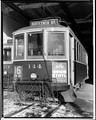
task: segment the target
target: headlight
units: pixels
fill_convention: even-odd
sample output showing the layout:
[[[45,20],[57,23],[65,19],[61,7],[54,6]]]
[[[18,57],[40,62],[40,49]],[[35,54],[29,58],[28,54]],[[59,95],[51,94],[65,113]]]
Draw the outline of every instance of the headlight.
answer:
[[[4,74],[5,75],[7,75],[7,71],[5,69]]]
[[[35,73],[31,73],[30,77],[32,78],[30,79],[34,79],[33,80],[37,78],[37,74]]]

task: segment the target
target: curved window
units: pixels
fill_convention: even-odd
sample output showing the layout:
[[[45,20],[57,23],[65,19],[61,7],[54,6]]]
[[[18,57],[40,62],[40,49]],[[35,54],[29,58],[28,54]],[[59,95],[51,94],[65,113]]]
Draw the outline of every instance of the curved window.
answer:
[[[14,43],[15,47],[15,50],[14,48],[15,51],[14,50],[15,53],[15,58],[20,58],[18,59],[23,58],[24,58],[24,34],[18,34],[20,35],[15,35],[15,45]]]
[[[65,54],[65,47],[64,40],[65,42],[64,37],[64,33],[62,32],[48,32],[48,55],[51,56],[64,56]]]

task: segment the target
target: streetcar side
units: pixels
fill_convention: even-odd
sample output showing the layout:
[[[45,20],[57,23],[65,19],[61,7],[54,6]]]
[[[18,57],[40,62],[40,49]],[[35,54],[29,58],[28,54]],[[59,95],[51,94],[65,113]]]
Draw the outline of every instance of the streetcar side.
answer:
[[[71,83],[75,86],[80,83],[83,82],[89,78],[88,63],[88,55],[84,47],[78,39],[74,34],[72,31],[73,30],[70,30],[70,34],[69,35],[70,39],[68,40],[71,40],[70,45],[71,43],[70,48],[71,46],[70,50],[71,62],[72,69],[71,67],[71,72],[73,72],[73,74],[71,76],[73,83]]]
[[[87,53],[85,49],[81,43],[75,40],[74,43],[75,41],[75,45],[74,45],[76,52],[75,50],[76,57],[75,55],[74,69],[75,71],[74,76],[75,74],[74,84],[82,82],[83,81],[84,83],[86,79],[87,80],[89,78],[88,71],[88,57]]]
[[[13,45],[12,41],[13,43],[12,39],[8,40],[7,39],[7,43],[3,44],[3,88],[6,89],[13,89],[13,77],[14,73],[13,68],[13,56],[12,58],[13,54]]]

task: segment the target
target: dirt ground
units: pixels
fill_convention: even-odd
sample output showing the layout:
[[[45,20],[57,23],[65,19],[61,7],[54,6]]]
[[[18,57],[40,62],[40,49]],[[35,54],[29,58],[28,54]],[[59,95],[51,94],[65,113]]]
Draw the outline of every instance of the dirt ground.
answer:
[[[4,91],[3,94],[3,116],[6,117],[31,117],[35,115],[35,117],[44,117],[49,110],[50,107],[51,110],[57,107],[59,108],[57,109],[51,114],[50,115],[49,117],[70,117],[74,118],[79,117],[77,118],[85,117],[83,118],[89,117],[87,118],[93,117],[93,85],[87,84],[83,84],[80,89],[76,90],[75,92],[77,97],[75,101],[72,103],[67,103],[63,105],[60,105],[59,107],[58,103],[54,104],[55,103],[48,103],[44,106],[42,107],[41,108],[40,103],[36,102],[35,103],[32,101],[26,101],[24,102],[20,101],[18,94],[16,92],[12,92]],[[17,111],[20,111],[19,113],[15,114],[12,116],[13,113]],[[29,105],[32,105],[30,104],[34,104],[26,109],[23,108],[25,108]],[[21,111],[19,110],[23,109],[25,110]]]

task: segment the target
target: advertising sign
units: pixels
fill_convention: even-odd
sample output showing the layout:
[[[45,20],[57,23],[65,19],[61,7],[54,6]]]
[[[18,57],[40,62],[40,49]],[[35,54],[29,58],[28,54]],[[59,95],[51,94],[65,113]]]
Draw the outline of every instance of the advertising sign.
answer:
[[[67,63],[65,62],[53,62],[52,65],[52,76],[53,82],[63,83],[67,83]]]

